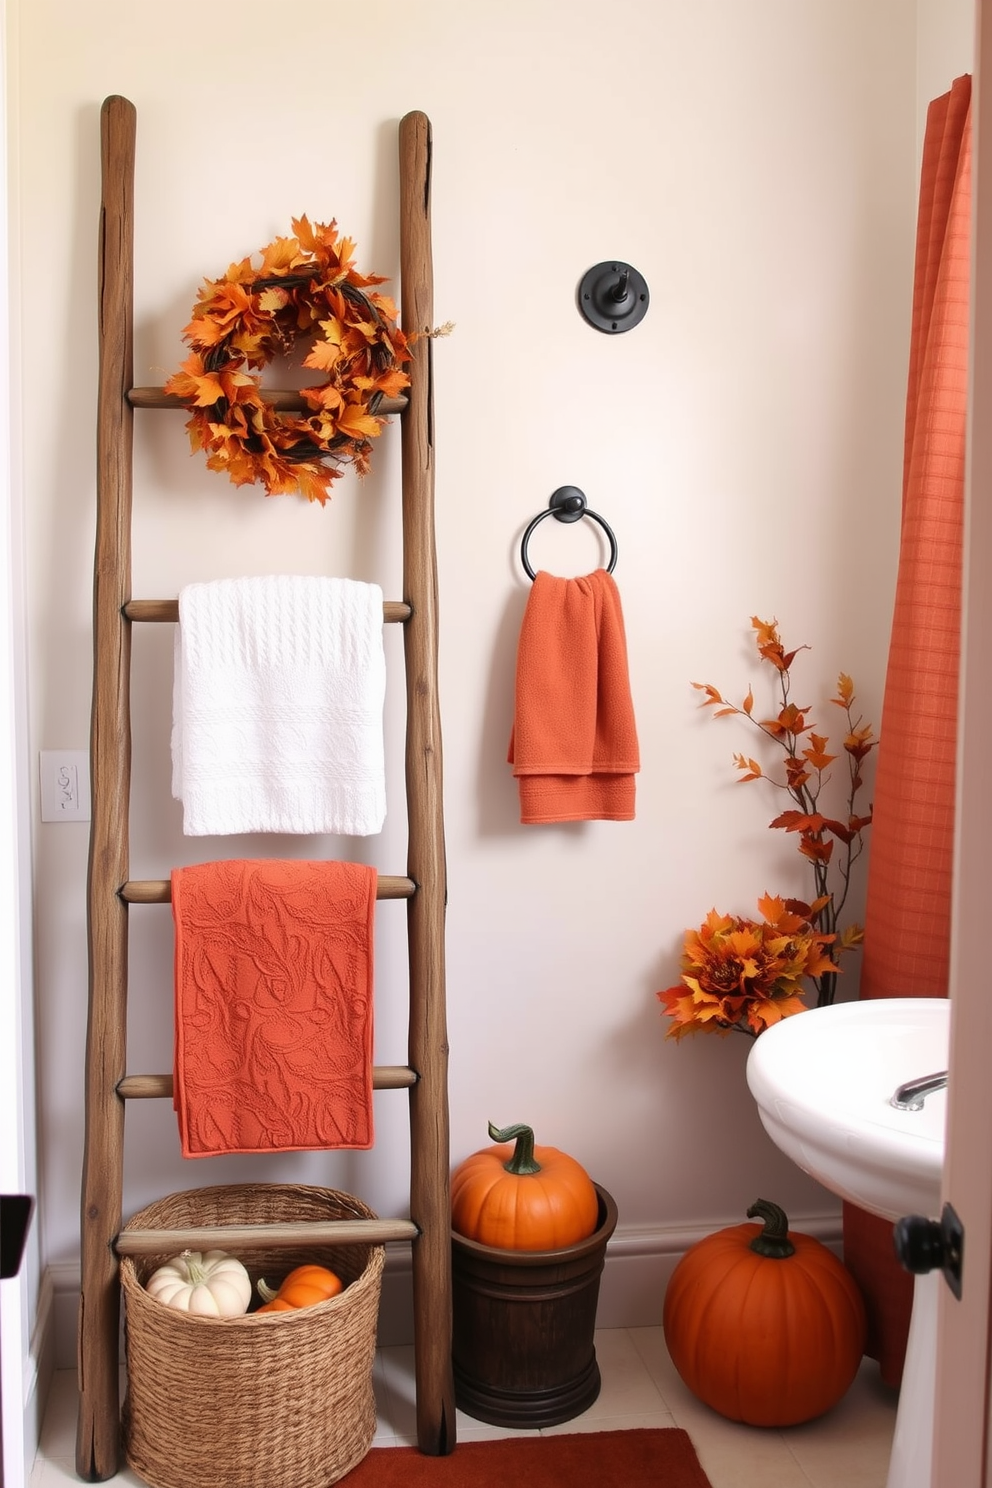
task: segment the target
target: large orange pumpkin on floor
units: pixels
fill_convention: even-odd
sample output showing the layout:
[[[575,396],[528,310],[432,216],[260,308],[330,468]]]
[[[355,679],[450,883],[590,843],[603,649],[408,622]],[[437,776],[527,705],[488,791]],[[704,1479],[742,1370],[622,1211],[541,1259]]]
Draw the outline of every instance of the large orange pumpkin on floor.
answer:
[[[600,1218],[596,1189],[584,1168],[574,1159],[554,1147],[535,1146],[533,1128],[520,1124],[501,1130],[489,1123],[489,1134],[498,1145],[481,1150],[464,1160],[454,1171],[451,1181],[452,1228],[461,1236],[495,1248],[529,1251],[550,1251],[570,1246],[594,1233]]]
[[[683,1381],[698,1398],[725,1417],[755,1426],[784,1427],[812,1419],[836,1404],[851,1385],[863,1355],[866,1327],[864,1302],[852,1276],[834,1254],[812,1236],[788,1232],[788,1219],[780,1207],[760,1199],[746,1211],[765,1223],[737,1225],[712,1234],[689,1249],[674,1270],[666,1292],[663,1320],[668,1351]]]

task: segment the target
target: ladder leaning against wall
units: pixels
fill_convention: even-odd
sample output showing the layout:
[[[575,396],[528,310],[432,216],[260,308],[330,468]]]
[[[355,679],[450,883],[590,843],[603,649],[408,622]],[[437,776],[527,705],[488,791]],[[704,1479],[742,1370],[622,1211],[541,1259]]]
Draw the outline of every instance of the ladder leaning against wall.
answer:
[[[94,675],[91,736],[92,817],[88,879],[89,1006],[86,1049],[86,1128],[82,1191],[77,1471],[84,1480],[106,1480],[118,1471],[120,1431],[119,1372],[120,1256],[225,1246],[226,1229],[122,1232],[124,1117],[128,1099],[172,1097],[172,1074],[132,1074],[125,1069],[129,907],[169,904],[169,880],[133,881],[129,874],[130,662],[132,624],[176,622],[177,599],[133,599],[131,592],[132,441],[134,411],[178,407],[161,389],[133,387],[133,201],[136,113],[130,101],[115,95],[104,102],[101,119],[102,196],[100,230],[97,524],[94,581]],[[401,415],[403,596],[384,606],[384,620],[403,624],[407,703],[406,781],[409,828],[406,874],[378,877],[377,898],[407,900],[409,979],[408,1065],[375,1067],[374,1087],[408,1091],[411,1147],[409,1219],[353,1220],[281,1227],[279,1244],[409,1241],[412,1245],[418,1444],[425,1454],[445,1454],[456,1445],[451,1358],[451,1275],[444,941],[445,881],[440,720],[437,693],[437,579],[435,558],[431,338],[433,312],[430,207],[431,130],[427,116],[414,111],[399,125],[401,322],[407,333],[416,332],[407,395],[380,408]],[[236,1232],[241,1249],[272,1245],[272,1233],[262,1226]],[[270,393],[280,408],[301,407],[298,393]]]

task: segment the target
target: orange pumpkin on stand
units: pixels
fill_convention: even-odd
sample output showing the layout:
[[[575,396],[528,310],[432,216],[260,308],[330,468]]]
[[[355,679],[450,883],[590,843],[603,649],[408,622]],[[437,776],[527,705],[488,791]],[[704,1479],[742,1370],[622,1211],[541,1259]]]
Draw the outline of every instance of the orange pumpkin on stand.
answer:
[[[593,1234],[599,1222],[599,1204],[595,1187],[585,1170],[575,1159],[553,1147],[535,1146],[532,1127],[517,1124],[501,1130],[489,1122],[489,1135],[498,1145],[481,1150],[464,1160],[454,1171],[451,1181],[452,1228],[467,1238],[494,1248],[529,1251],[550,1251],[569,1246]]]

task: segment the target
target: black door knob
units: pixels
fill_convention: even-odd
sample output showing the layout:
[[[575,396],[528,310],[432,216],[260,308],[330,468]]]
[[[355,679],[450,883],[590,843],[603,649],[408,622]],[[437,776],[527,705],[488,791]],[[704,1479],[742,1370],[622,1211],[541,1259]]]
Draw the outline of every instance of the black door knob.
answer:
[[[941,1226],[938,1221],[915,1215],[902,1218],[895,1224],[893,1237],[897,1257],[905,1269],[914,1274],[926,1274],[935,1269],[943,1266],[945,1246]]]
[[[962,1290],[964,1234],[963,1225],[950,1203],[944,1205],[940,1221],[917,1215],[907,1216],[896,1222],[893,1231],[894,1248],[899,1261],[906,1270],[917,1275],[927,1274],[935,1269],[941,1270],[953,1294],[960,1299]]]

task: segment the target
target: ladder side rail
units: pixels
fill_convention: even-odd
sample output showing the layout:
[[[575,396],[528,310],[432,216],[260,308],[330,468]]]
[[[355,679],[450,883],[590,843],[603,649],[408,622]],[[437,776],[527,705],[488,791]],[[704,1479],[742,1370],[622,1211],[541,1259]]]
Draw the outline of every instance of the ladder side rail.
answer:
[[[97,453],[97,518],[94,575],[94,667],[91,725],[91,825],[88,870],[88,1011],[85,1072],[85,1132],[81,1212],[81,1292],[79,1310],[79,1410],[76,1450],[77,1472],[86,1480],[105,1480],[117,1473],[119,1446],[119,1279],[112,1243],[121,1225],[124,1107],[115,1088],[125,1072],[128,910],[116,889],[128,876],[128,817],[130,778],[130,625],[121,614],[131,583],[132,413],[127,394],[133,380],[133,200],[136,116],[134,106],[121,96],[106,99],[101,112],[102,192],[99,261],[99,361]]]
[[[404,631],[407,708],[406,779],[409,822],[408,871],[418,890],[408,904],[410,991],[409,1063],[420,1077],[410,1091],[411,1215],[420,1232],[412,1248],[418,1445],[429,1456],[450,1453],[455,1445],[455,1408],[451,1358],[451,1264],[449,1170],[450,1157],[444,959],[444,925],[446,898],[440,718],[437,685],[438,618],[434,512],[432,373],[433,278],[430,215],[431,129],[425,114],[413,111],[402,119],[399,131],[402,326],[417,334],[410,371],[409,404],[402,420],[403,596],[413,611]]]

